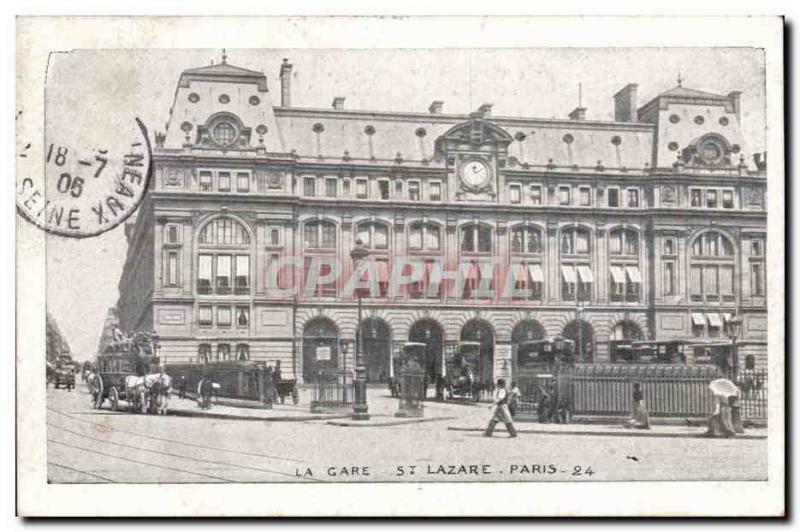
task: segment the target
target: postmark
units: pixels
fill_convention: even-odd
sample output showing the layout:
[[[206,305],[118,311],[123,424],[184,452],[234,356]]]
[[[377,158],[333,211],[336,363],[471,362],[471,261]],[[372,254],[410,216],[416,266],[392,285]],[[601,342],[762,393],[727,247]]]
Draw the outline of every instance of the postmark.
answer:
[[[18,215],[51,234],[75,238],[93,237],[110,230],[122,223],[136,211],[149,185],[151,173],[151,150],[146,127],[139,118],[135,118],[127,127],[115,128],[113,134],[100,137],[91,129],[82,141],[74,128],[48,128],[43,142],[23,140],[17,150],[17,180],[16,201]],[[59,136],[59,130],[68,132]]]

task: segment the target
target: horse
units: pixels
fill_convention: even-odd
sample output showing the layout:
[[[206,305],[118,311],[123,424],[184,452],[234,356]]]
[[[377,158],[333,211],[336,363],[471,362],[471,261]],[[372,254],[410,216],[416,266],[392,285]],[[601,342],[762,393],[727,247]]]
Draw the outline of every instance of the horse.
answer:
[[[170,376],[163,373],[147,374],[142,377],[132,376],[125,377],[125,388],[130,402],[139,407],[141,413],[155,413],[163,415],[167,413],[168,400],[171,393],[172,382]]]

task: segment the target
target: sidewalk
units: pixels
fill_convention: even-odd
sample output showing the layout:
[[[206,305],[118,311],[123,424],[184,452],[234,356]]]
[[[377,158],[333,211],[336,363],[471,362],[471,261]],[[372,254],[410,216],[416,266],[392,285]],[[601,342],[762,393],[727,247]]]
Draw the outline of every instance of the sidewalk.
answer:
[[[705,438],[706,427],[662,425],[652,425],[649,430],[637,429],[631,429],[618,425],[610,425],[556,424],[549,424],[518,422],[514,424],[520,434],[580,435],[602,436],[643,437],[688,438]],[[767,430],[763,428],[755,428],[753,429],[746,429],[744,434],[738,434],[732,439],[767,439]],[[448,430],[474,432],[482,432],[484,427],[462,425],[448,426]]]
[[[349,417],[350,413],[331,413],[311,414],[308,405],[279,404],[274,404],[272,409],[254,408],[250,406],[236,406],[217,404],[213,404],[210,409],[204,410],[199,407],[197,401],[192,399],[180,399],[174,396],[170,400],[168,411],[169,415],[189,417],[201,417],[215,419],[246,420],[251,421],[306,421],[340,419]]]

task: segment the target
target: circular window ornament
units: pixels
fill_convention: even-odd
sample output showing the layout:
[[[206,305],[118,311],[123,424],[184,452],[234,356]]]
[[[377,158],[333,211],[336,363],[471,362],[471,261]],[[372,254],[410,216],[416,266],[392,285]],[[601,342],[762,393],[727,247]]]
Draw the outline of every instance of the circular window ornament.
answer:
[[[417,137],[421,138],[425,137],[427,133],[425,129],[421,127],[416,129],[415,134]]]
[[[564,142],[567,144],[571,144],[574,140],[574,139],[573,135],[569,134],[565,134],[563,138],[563,142]]]
[[[367,136],[371,136],[375,134],[376,131],[374,127],[370,125],[369,125],[365,127],[364,132]]]
[[[263,135],[267,133],[268,131],[267,125],[261,124],[256,127],[256,131],[259,135]]]
[[[694,117],[694,122],[698,125],[702,125],[705,121],[704,117],[700,115],[698,115]]]
[[[186,121],[181,124],[180,129],[186,133],[190,132],[193,128],[193,126],[190,122]]]
[[[668,143],[668,149],[671,151],[677,151],[679,147],[678,143],[674,141]]]
[[[262,102],[261,101],[259,97],[254,95],[255,96],[251,96],[248,101],[251,105],[256,106],[260,104]]]
[[[702,160],[704,162],[709,165],[714,165],[720,162],[725,154],[725,148],[721,143],[715,140],[710,139],[701,143],[698,148],[698,154]]]
[[[738,154],[741,150],[741,149],[740,145],[736,144],[734,144],[731,146],[731,150],[734,154]]]
[[[226,104],[230,102],[230,97],[226,94],[221,94],[218,99],[219,102],[223,104]]]
[[[237,134],[236,128],[230,122],[219,122],[212,128],[212,136],[217,143],[222,146],[229,146],[236,140]]]
[[[617,135],[616,135],[612,137],[611,140],[612,145],[617,146],[621,145],[622,141],[621,137]]]
[[[676,114],[672,114],[671,116],[670,114],[669,120],[671,123],[676,124],[679,122],[680,122],[680,116]]]
[[[312,128],[313,132],[317,133],[321,133],[325,130],[324,126],[320,123],[315,123]]]
[[[726,117],[724,116],[719,118],[719,124],[723,126],[727,126],[729,123],[729,119]]]
[[[188,95],[188,101],[192,103],[196,103],[198,102],[200,98],[198,94],[193,92]]]
[[[520,131],[518,131],[514,136],[515,140],[519,141],[520,142],[524,141],[526,139],[526,135],[524,132]]]

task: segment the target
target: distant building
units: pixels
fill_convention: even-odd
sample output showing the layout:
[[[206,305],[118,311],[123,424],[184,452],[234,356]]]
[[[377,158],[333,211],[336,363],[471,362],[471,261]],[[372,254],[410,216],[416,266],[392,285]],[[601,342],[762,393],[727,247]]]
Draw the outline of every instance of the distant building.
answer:
[[[357,331],[357,301],[343,290],[355,267],[348,256],[359,239],[368,247],[377,292],[363,299],[362,337],[371,381],[392,372],[393,347],[408,340],[426,342],[436,371],[446,343],[471,339],[482,342],[482,378],[487,379],[509,373],[520,342],[561,334],[579,342],[579,356],[586,361],[612,361],[617,343],[639,339],[727,340],[724,324],[733,314],[743,318],[739,357],[763,366],[766,361],[766,156],[753,157],[742,134],[739,92],[718,95],[678,86],[639,106],[636,84],[627,85],[614,95],[615,121],[593,121],[580,106],[566,120],[494,116],[489,103],[468,114],[445,114],[443,101],[434,101],[426,113],[349,110],[341,96],[326,110],[291,106],[291,65],[285,59],[279,70],[280,105],[273,105],[266,75],[223,63],[182,71],[165,132],[156,132],[153,181],[135,222],[125,228],[130,247],[120,282],[119,317],[122,330],[158,330],[163,353],[173,362],[229,359],[280,360],[284,375],[312,381],[321,368],[353,368],[353,346],[342,352]],[[421,261],[421,277],[395,294],[388,287],[399,258]],[[457,289],[442,289],[436,272],[441,265],[462,276]],[[482,283],[494,290],[511,283],[512,296],[481,295]],[[295,267],[274,272],[271,266],[295,259]],[[329,280],[330,262],[340,267],[341,279]],[[289,290],[295,297],[273,294],[276,288]],[[319,275],[325,281],[306,288]]]

